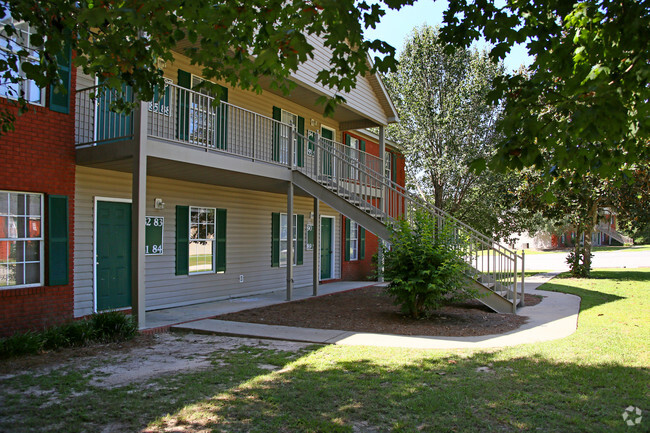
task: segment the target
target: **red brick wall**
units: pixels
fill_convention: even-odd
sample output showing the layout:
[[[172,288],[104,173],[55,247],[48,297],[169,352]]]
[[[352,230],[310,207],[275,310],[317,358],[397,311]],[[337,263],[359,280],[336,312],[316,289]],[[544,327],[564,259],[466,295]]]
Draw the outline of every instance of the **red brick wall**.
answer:
[[[374,277],[374,270],[372,264],[372,256],[377,253],[379,244],[378,239],[375,235],[366,230],[365,256],[363,260],[349,261],[345,261],[345,217],[342,217],[341,244],[341,256],[342,260],[341,267],[341,279],[345,280],[364,281]],[[395,151],[390,151],[394,154],[398,155],[397,162],[397,175],[396,182],[403,187],[405,184],[405,161],[404,156]],[[350,132],[345,132],[344,135],[349,135],[366,142],[366,152],[378,156],[379,154],[379,144],[361,136]]]
[[[372,256],[378,252],[378,238],[373,234],[366,230],[365,251],[364,259],[347,261],[345,259],[345,221],[346,217],[342,216],[342,235],[341,242],[342,248],[341,261],[341,280],[358,281],[374,280],[374,270],[372,264]]]
[[[30,106],[29,112],[17,117],[15,124],[15,130],[0,137],[0,190],[41,193],[45,194],[44,220],[42,226],[47,246],[47,194],[67,195],[69,202],[69,284],[62,286],[51,286],[11,289],[0,288],[0,336],[5,336],[31,329],[39,329],[73,318],[73,255],[74,233],[73,229],[75,177],[74,124],[74,92],[70,92],[70,114],[55,113],[49,109],[49,90],[45,106]],[[0,108],[13,107],[8,99],[0,98]],[[72,67],[71,90],[76,87],[76,71]]]

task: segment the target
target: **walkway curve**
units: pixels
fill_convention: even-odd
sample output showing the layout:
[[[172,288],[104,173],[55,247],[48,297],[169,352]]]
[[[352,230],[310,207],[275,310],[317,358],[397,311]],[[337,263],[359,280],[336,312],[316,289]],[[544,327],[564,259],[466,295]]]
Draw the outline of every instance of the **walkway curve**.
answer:
[[[543,296],[543,301],[534,306],[521,308],[517,313],[529,318],[528,322],[515,330],[503,334],[465,337],[446,337],[406,336],[304,328],[225,321],[212,319],[205,319],[173,326],[173,330],[236,336],[285,340],[325,344],[434,349],[479,348],[493,348],[513,346],[521,344],[548,341],[567,337],[576,331],[581,298],[574,295],[538,290],[538,288],[561,272],[550,272],[527,278],[525,284],[525,293]]]

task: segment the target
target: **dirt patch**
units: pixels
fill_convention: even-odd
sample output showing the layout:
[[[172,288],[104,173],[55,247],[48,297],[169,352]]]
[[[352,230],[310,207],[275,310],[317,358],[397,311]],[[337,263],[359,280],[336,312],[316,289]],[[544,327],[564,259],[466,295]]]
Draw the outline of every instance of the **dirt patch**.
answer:
[[[437,336],[477,336],[503,333],[516,329],[527,321],[527,317],[518,315],[494,313],[478,301],[473,300],[445,307],[425,319],[415,320],[402,314],[399,307],[394,305],[392,300],[381,287],[369,287],[297,301],[221,315],[215,318],[222,320],[323,329],[406,335]],[[541,302],[540,296],[526,295],[525,302],[528,307]]]
[[[37,376],[45,374],[53,370],[64,369],[70,366],[77,370],[85,371],[91,385],[106,388],[117,387],[168,374],[207,368],[214,362],[214,354],[222,351],[235,350],[243,346],[254,347],[262,347],[273,350],[296,352],[309,345],[301,343],[208,335],[164,333],[153,335],[140,335],[127,343],[97,345],[45,353],[40,355],[14,358],[0,363],[0,380],[27,373]]]

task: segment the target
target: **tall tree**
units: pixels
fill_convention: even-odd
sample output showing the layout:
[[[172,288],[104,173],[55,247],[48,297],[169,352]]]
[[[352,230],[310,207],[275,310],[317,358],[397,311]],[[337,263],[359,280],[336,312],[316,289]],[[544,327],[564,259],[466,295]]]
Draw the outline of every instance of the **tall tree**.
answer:
[[[355,85],[357,77],[371,71],[385,71],[394,64],[394,48],[379,40],[367,41],[363,39],[363,29],[375,26],[388,7],[393,8],[405,4],[412,4],[414,0],[388,0],[381,4],[370,4],[353,0],[205,0],[53,0],[49,1],[23,0],[10,0],[0,4],[0,91],[15,99],[21,113],[28,108],[21,84],[31,79],[36,86],[43,88],[59,81],[57,57],[68,43],[75,53],[74,65],[82,67],[85,73],[101,77],[107,85],[117,89],[125,82],[145,99],[152,99],[155,85],[164,85],[162,74],[156,67],[158,59],[171,60],[173,49],[181,49],[193,63],[203,67],[203,76],[210,80],[222,80],[234,86],[261,92],[260,78],[266,77],[272,86],[288,93],[293,83],[287,79],[301,63],[312,57],[315,49],[309,38],[310,34],[320,36],[331,53],[328,67],[318,72],[316,81],[341,93],[347,92]],[[0,108],[0,134],[13,127],[15,109]],[[339,94],[332,98],[323,98],[326,115],[344,98]],[[367,61],[371,50],[388,55],[374,57],[374,64]],[[29,45],[26,41],[25,23],[29,24]],[[219,86],[212,86],[212,91],[218,94]]]
[[[631,176],[634,162],[650,158],[650,103],[650,43],[650,2],[634,0],[582,0],[578,1],[552,0],[513,0],[502,4],[464,0],[450,0],[444,19],[447,25],[443,29],[444,39],[465,47],[482,34],[493,46],[491,54],[494,60],[503,59],[515,43],[525,43],[533,60],[528,78],[518,74],[497,77],[492,99],[505,102],[505,113],[499,126],[502,133],[497,153],[491,158],[492,166],[520,168],[529,165],[546,172],[559,169],[577,173],[590,173],[601,178],[614,178],[621,169]],[[552,183],[553,176],[543,178]]]
[[[475,158],[492,156],[496,139],[495,125],[501,113],[500,104],[488,102],[487,95],[492,89],[492,81],[503,72],[503,67],[491,61],[486,54],[475,50],[459,49],[449,53],[438,28],[424,26],[413,30],[405,43],[396,72],[387,75],[386,83],[400,116],[400,123],[389,127],[389,135],[405,148],[409,173],[412,181],[425,199],[430,200],[436,205],[483,231],[495,235],[507,235],[505,228],[516,229],[503,221],[514,221],[505,214],[512,207],[514,195],[507,195],[515,175],[475,174],[468,167]]]

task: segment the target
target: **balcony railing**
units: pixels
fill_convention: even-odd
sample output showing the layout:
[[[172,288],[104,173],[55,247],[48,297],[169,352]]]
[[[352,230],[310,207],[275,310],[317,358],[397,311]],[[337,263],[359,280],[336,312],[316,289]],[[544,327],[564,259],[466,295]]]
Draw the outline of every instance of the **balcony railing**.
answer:
[[[221,152],[273,164],[289,167],[288,146],[289,133],[293,126],[223,101],[218,101],[215,97],[168,83],[163,92],[156,92],[153,101],[147,103],[147,132],[149,137],[210,151]],[[113,103],[121,97],[131,101],[134,95],[125,89],[121,92],[106,90],[99,85],[77,91],[76,140],[77,147],[94,146],[133,138],[133,115],[116,114],[110,110]],[[383,171],[382,161],[379,157],[334,141],[329,141],[329,146],[335,151],[379,174]],[[294,165],[304,165],[313,158],[314,146],[314,137],[305,137],[294,135],[293,160]],[[356,176],[352,168],[347,177]]]

